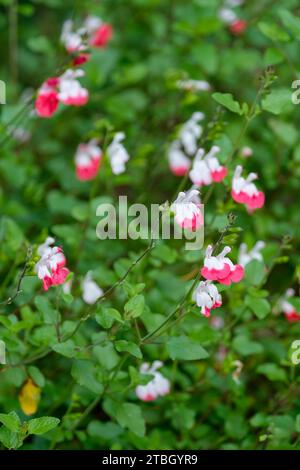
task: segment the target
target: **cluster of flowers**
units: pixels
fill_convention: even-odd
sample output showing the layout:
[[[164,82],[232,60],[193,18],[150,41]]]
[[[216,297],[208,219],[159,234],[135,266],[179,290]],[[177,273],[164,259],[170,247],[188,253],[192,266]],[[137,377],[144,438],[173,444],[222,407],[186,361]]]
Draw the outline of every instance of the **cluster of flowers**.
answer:
[[[203,129],[199,122],[204,119],[204,114],[200,112],[195,112],[187,122],[182,127],[177,139],[173,141],[169,149],[168,155],[169,165],[173,174],[177,176],[185,176],[189,171],[189,177],[194,186],[200,187],[209,185],[215,182],[217,183],[222,182],[228,173],[228,169],[218,161],[217,155],[220,151],[219,147],[214,145],[207,154],[203,148],[198,148],[198,140],[203,133]],[[234,201],[241,204],[244,204],[250,213],[264,206],[265,196],[263,192],[258,190],[254,182],[258,177],[256,173],[250,173],[246,178],[242,177],[243,166],[238,165],[234,171],[231,194]],[[243,155],[248,156],[252,153],[252,149],[246,148],[243,151]],[[183,193],[180,193],[180,203],[183,203]],[[193,161],[189,158],[195,154]]]
[[[93,180],[97,175],[101,164],[103,153],[98,144],[97,139],[93,139],[86,143],[81,143],[78,147],[75,156],[76,176],[81,181]],[[107,154],[111,165],[112,171],[115,175],[123,173],[126,169],[125,164],[130,158],[128,153],[122,142],[125,138],[125,134],[121,132],[115,133],[115,135],[111,143],[107,148]]]
[[[113,32],[112,27],[110,24],[103,22],[101,18],[89,15],[84,21],[81,27],[75,30],[73,21],[69,19],[63,25],[61,37],[61,40],[65,47],[68,53],[76,55],[73,61],[73,65],[79,65],[89,60],[90,55],[87,51],[91,48],[104,48],[112,37]]]
[[[88,102],[89,96],[88,90],[82,87],[78,79],[84,75],[84,71],[80,69],[73,70],[72,68],[68,68],[61,76],[48,78],[38,90],[35,105],[36,112],[39,117],[50,118],[57,110],[60,103],[70,106],[80,106],[84,105]],[[72,54],[76,54],[71,65],[77,66],[86,62],[90,56],[86,51],[91,47],[105,47],[112,35],[112,27],[108,24],[103,22],[100,18],[92,16],[88,16],[80,29],[73,31],[73,24],[72,20],[68,20],[64,23],[62,32],[61,39],[68,52]]]
[[[66,280],[70,272],[66,265],[66,259],[61,247],[55,246],[50,246],[55,243],[55,239],[51,237],[47,237],[44,243],[39,246],[37,251],[40,257],[39,261],[35,264],[35,270],[39,279],[42,281],[44,290],[47,291],[52,286],[64,284],[64,293],[70,293],[71,287],[71,280]],[[93,281],[91,272],[89,270],[84,279],[82,285],[82,299],[88,304],[94,304],[103,294],[102,289]]]
[[[238,16],[234,9],[244,3],[244,0],[225,0],[223,5],[219,11],[219,16],[220,20],[228,26],[229,30],[232,34],[237,36],[242,34],[246,30],[247,26],[247,22],[239,17]]]
[[[81,85],[77,78],[84,76],[84,71],[80,69],[75,70],[71,69],[67,69],[60,77],[51,77],[44,82],[38,91],[35,103],[35,109],[39,117],[49,118],[57,111],[59,103],[70,106],[82,106],[86,104],[89,98],[89,94],[87,89],[81,86]]]
[[[226,256],[231,250],[230,246],[225,246],[221,253],[215,256],[213,253],[213,248],[210,244],[206,250],[203,268],[201,270],[201,274],[206,280],[200,282],[193,294],[193,298],[196,302],[197,306],[201,308],[201,312],[204,316],[209,317],[212,309],[219,308],[222,304],[222,298],[213,282],[214,281],[224,285],[231,285],[231,283],[238,283],[244,276],[244,268],[239,264],[235,264]]]

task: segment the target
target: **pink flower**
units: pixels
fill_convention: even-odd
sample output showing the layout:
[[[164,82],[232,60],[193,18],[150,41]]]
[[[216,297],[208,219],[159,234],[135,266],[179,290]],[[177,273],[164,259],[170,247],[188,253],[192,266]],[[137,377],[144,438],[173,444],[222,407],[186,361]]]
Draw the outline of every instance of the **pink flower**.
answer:
[[[73,60],[73,64],[74,66],[78,66],[83,64],[87,62],[90,58],[90,54],[86,53],[81,53],[80,55],[76,56]]]
[[[218,146],[213,146],[209,152],[205,155],[204,149],[199,149],[196,155],[194,160],[192,169],[189,174],[191,180],[196,186],[208,185],[214,182],[221,182],[226,176],[228,172],[227,168],[221,165],[215,155],[221,150]]]
[[[201,281],[196,289],[193,294],[193,300],[196,302],[197,306],[201,308],[201,313],[206,317],[210,317],[211,310],[220,307],[222,304],[222,298],[218,291],[217,287],[210,281]]]
[[[201,226],[203,226],[204,222],[202,211],[202,207],[201,202],[199,196],[199,191],[193,189],[187,192],[180,192],[177,198],[171,206],[171,210],[175,215],[175,220],[178,225],[183,228],[191,231],[195,231]]]
[[[105,47],[112,37],[113,35],[113,30],[111,25],[106,23],[103,23],[94,33],[90,39],[89,43],[92,47],[101,48]]]
[[[81,106],[86,104],[88,100],[89,96],[87,89],[83,88],[77,79],[78,78],[83,76],[84,74],[83,70],[79,69],[75,70],[69,69],[60,77],[59,86],[59,91],[58,98],[62,103],[66,105],[77,106]]]
[[[48,236],[44,244],[40,245],[38,249],[38,253],[40,256],[40,260],[36,263],[35,268],[36,273],[37,271],[38,278],[42,280],[44,289],[46,291],[52,286],[59,285],[64,283],[70,271],[65,267],[66,263],[66,259],[61,248],[56,246],[51,247],[55,240]]]
[[[35,108],[37,113],[40,117],[49,118],[54,114],[58,107],[59,102],[57,88],[58,83],[59,79],[56,77],[52,77],[54,78],[50,78],[44,82],[38,91],[37,96],[35,103]]]
[[[102,157],[102,153],[101,149],[97,145],[96,139],[92,139],[89,143],[85,144],[80,144],[77,149],[75,156],[76,174],[77,178],[82,181],[90,180],[95,178],[98,172],[100,165]]]
[[[245,147],[242,147],[241,152],[241,156],[244,158],[249,158],[253,155],[253,151],[251,147],[247,146],[243,146]]]
[[[208,280],[217,281],[222,284],[229,285],[233,282],[236,283],[240,281],[244,276],[244,270],[242,266],[238,264],[234,265],[230,259],[226,256],[231,250],[230,246],[226,246],[219,255],[213,257],[213,249],[210,244],[207,248],[204,262],[204,266],[201,271],[202,276]]]
[[[246,179],[241,176],[243,169],[240,165],[236,167],[232,183],[232,192],[231,192],[233,200],[241,204],[245,204],[249,213],[251,213],[255,210],[260,208],[264,206],[265,200],[265,196],[263,192],[258,190],[256,185],[252,182],[258,178],[257,174],[251,172]]]
[[[290,298],[294,297],[295,293],[294,289],[288,289],[286,292],[285,297],[280,300],[280,305],[283,312],[284,313],[287,320],[292,323],[299,322],[300,320],[300,313],[298,313],[296,309],[288,300]]]
[[[170,382],[164,376],[156,370],[164,365],[161,361],[155,361],[151,366],[147,363],[142,364],[140,371],[143,374],[147,374],[155,376],[152,380],[145,385],[140,385],[136,387],[136,394],[139,399],[145,402],[153,401],[160,396],[164,396],[170,393]]]
[[[172,172],[175,176],[184,176],[187,172],[189,169],[191,164],[190,160],[184,153],[180,148],[180,143],[179,141],[175,141],[171,144],[168,155],[169,165]]]
[[[246,29],[248,24],[247,21],[241,19],[237,19],[230,24],[229,29],[231,33],[237,36],[241,35]]]

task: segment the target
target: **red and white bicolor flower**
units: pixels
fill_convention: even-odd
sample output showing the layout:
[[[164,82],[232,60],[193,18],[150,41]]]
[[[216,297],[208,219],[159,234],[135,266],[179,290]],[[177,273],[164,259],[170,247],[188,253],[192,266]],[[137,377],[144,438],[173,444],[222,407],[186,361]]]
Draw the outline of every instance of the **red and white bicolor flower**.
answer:
[[[92,138],[87,144],[81,143],[78,147],[75,156],[76,175],[79,180],[84,181],[94,179],[97,175],[101,162],[102,156],[102,152],[101,148],[97,144],[97,140]]]
[[[37,113],[39,117],[47,118],[51,117],[56,111],[59,104],[58,91],[59,77],[53,77],[46,80],[39,89],[37,93],[37,97],[35,103],[35,108]]]
[[[197,141],[202,134],[203,129],[199,122],[203,120],[205,116],[202,112],[195,112],[191,117],[182,127],[180,131],[179,137],[185,151],[189,155],[194,155],[197,149]]]
[[[238,261],[240,265],[244,267],[253,260],[262,261],[263,261],[263,257],[261,251],[265,246],[265,243],[262,241],[258,241],[251,250],[248,251],[247,245],[244,243],[241,244],[239,250]]]
[[[81,86],[81,85],[77,78],[84,76],[84,71],[80,69],[73,70],[68,68],[60,77],[59,82],[59,90],[58,97],[59,101],[66,105],[77,106],[81,106],[86,104],[89,98],[88,90]]]
[[[296,308],[289,302],[289,299],[293,298],[295,295],[295,290],[291,288],[286,291],[285,295],[280,301],[280,306],[287,320],[292,323],[299,322],[300,320],[300,312],[297,312]]]
[[[247,27],[247,22],[239,17],[233,9],[234,8],[242,4],[244,0],[225,0],[223,7],[219,11],[219,17],[221,21],[227,25],[231,33],[235,35],[239,35],[243,33]]]
[[[64,22],[61,36],[61,40],[69,53],[85,51],[89,47],[101,48],[105,47],[110,39],[112,38],[113,30],[111,25],[102,21],[102,19],[98,17],[89,15],[85,20],[79,29],[75,30],[73,21],[70,19]]]
[[[90,305],[94,304],[103,294],[103,291],[93,279],[91,270],[86,275],[83,281],[82,286],[83,293],[82,296],[84,302]]]
[[[232,184],[232,190],[231,192],[233,200],[246,206],[249,213],[251,213],[255,210],[260,208],[264,206],[265,200],[265,196],[263,192],[258,190],[255,184],[253,183],[259,176],[255,173],[250,173],[247,178],[242,177],[243,166],[238,165],[235,170],[233,179]]]
[[[171,145],[169,149],[168,156],[169,165],[172,172],[175,176],[184,176],[187,172],[191,166],[191,162],[189,158],[183,152],[180,147],[180,142],[176,139]]]
[[[69,53],[77,52],[85,50],[86,48],[83,37],[85,32],[81,29],[81,30],[74,31],[74,24],[72,20],[68,19],[63,24],[61,36],[61,41]]]
[[[50,118],[56,111],[60,102],[66,105],[77,106],[81,106],[87,103],[89,96],[88,90],[82,87],[77,78],[82,77],[84,74],[83,70],[79,69],[76,70],[68,69],[59,77],[53,77],[46,80],[37,92],[37,97],[35,103],[35,108],[39,117]]]
[[[70,271],[65,267],[66,263],[66,259],[63,252],[61,248],[56,246],[51,247],[55,241],[52,237],[48,237],[44,243],[38,247],[38,253],[40,256],[40,260],[36,263],[35,268],[38,278],[42,280],[44,289],[46,291],[52,286],[60,285],[64,283]]]
[[[115,134],[112,142],[110,144],[107,149],[108,158],[109,158],[112,170],[112,172],[116,175],[123,173],[126,169],[125,163],[130,159],[128,152],[124,146],[121,142],[125,139],[125,135],[122,131]]]
[[[209,280],[207,281],[201,281],[198,286],[193,293],[193,300],[196,302],[197,306],[201,308],[201,314],[206,317],[210,317],[211,310],[220,307],[222,304],[222,298],[218,291],[217,287]]]
[[[195,189],[192,189],[187,192],[180,192],[176,200],[172,203],[171,208],[171,212],[173,212],[175,216],[175,220],[178,225],[183,228],[191,231],[195,231],[204,224],[204,220],[202,212],[202,206],[201,201],[199,195],[199,191]]]
[[[195,185],[199,186],[208,185],[214,182],[221,182],[226,176],[228,172],[227,168],[221,165],[215,154],[219,153],[220,149],[218,146],[213,146],[210,151],[206,155],[204,149],[200,148],[197,153],[194,160],[192,169],[189,174],[191,180]]]
[[[170,384],[169,380],[156,370],[160,368],[164,365],[161,361],[154,361],[151,366],[147,363],[142,364],[140,370],[141,374],[154,375],[153,379],[145,385],[138,385],[136,388],[136,394],[139,399],[145,402],[153,401],[159,397],[164,396],[170,393]]]
[[[111,25],[102,21],[102,19],[98,17],[90,15],[86,19],[83,26],[86,30],[88,35],[88,43],[91,47],[100,48],[104,48],[113,36],[113,29]]]
[[[244,276],[244,268],[238,264],[234,265],[230,259],[226,256],[231,250],[230,246],[225,246],[221,253],[216,256],[213,255],[213,247],[209,245],[206,250],[206,255],[204,261],[204,266],[201,270],[201,274],[204,278],[208,280],[217,281],[222,284],[229,285],[233,282],[236,283],[240,281]]]

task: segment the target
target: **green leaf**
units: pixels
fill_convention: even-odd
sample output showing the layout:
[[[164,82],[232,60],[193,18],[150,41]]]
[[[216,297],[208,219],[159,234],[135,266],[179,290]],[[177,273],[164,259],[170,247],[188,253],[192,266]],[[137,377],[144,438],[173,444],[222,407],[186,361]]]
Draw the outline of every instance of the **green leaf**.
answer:
[[[44,434],[54,428],[59,424],[60,420],[60,419],[53,417],[41,417],[39,418],[31,419],[28,424],[28,433],[30,434],[39,435]]]
[[[44,323],[49,324],[53,324],[57,322],[59,318],[59,314],[58,313],[51,304],[49,300],[44,296],[37,296],[34,301],[35,304],[38,309],[41,313],[42,314]]]
[[[52,347],[53,350],[58,353],[66,357],[71,358],[75,356],[76,355],[75,344],[71,339],[61,343],[54,344]]]
[[[282,8],[279,12],[279,16],[281,19],[284,25],[296,39],[300,39],[300,19],[294,15],[289,11]]]
[[[247,264],[245,268],[246,280],[251,284],[255,286],[259,285],[263,280],[266,274],[265,270],[265,266],[263,262],[257,260],[253,260]]]
[[[264,363],[257,367],[257,373],[263,374],[264,375],[271,381],[280,381],[284,382],[287,380],[287,376],[285,370],[273,363]]]
[[[37,367],[33,366],[29,366],[28,369],[27,368],[29,374],[35,383],[37,385],[41,388],[44,387],[45,383],[45,379],[43,375]]]
[[[21,433],[16,433],[11,431],[7,428],[3,426],[0,430],[0,441],[6,448],[11,449],[16,449],[20,447],[23,443],[23,438]]]
[[[248,427],[245,420],[241,414],[237,413],[230,413],[227,417],[225,423],[225,430],[227,435],[232,438],[237,439],[241,439],[246,436],[246,435],[248,431]]]
[[[117,310],[113,308],[108,308],[101,306],[100,305],[97,309],[96,313],[95,318],[98,324],[100,324],[103,328],[107,329],[111,328],[114,322],[117,321],[122,323],[123,321],[121,315],[118,310]]]
[[[114,368],[117,364],[119,359],[119,357],[115,350],[113,345],[112,342],[108,342],[108,343],[102,346],[103,345],[98,345],[93,348],[93,353],[102,367],[109,370]]]
[[[245,299],[245,303],[253,312],[259,319],[263,319],[269,314],[271,310],[271,306],[269,302],[266,299],[262,298],[255,297],[248,295],[247,295]]]
[[[288,302],[294,306],[296,310],[296,311],[300,313],[300,298],[294,298],[292,297],[288,299]]]
[[[274,23],[262,21],[258,23],[258,27],[261,32],[267,37],[273,41],[285,42],[289,41],[290,38],[288,34],[275,23]]]
[[[77,360],[73,365],[71,370],[71,374],[75,381],[80,385],[92,391],[93,393],[98,394],[102,392],[103,388],[102,383],[98,380],[97,375],[97,369],[94,364],[89,361]]]
[[[1,413],[0,416],[0,423],[1,423],[12,432],[18,432],[21,424],[19,416],[13,411],[8,414],[5,414]]]
[[[295,126],[291,123],[286,122],[276,119],[269,119],[268,123],[271,129],[278,138],[285,144],[290,147],[294,146],[298,139],[298,131]]]
[[[127,319],[134,318],[136,318],[142,315],[145,305],[145,300],[143,295],[141,294],[140,294],[133,297],[126,303],[124,307],[125,315]]]
[[[291,94],[291,90],[287,88],[279,88],[271,91],[262,101],[262,107],[264,110],[276,115],[290,111],[292,108]]]
[[[295,429],[299,434],[300,432],[300,415],[299,413],[296,417],[295,424]]]
[[[245,356],[262,353],[263,352],[263,348],[260,343],[253,341],[250,340],[247,336],[243,335],[239,335],[234,339],[233,343],[233,347],[236,352],[241,355]]]
[[[142,415],[141,408],[137,405],[129,403],[124,403],[117,406],[116,412],[115,414],[116,418],[119,423],[123,428],[127,428],[135,434],[139,436],[144,436],[145,432],[145,424],[144,419]]]
[[[127,352],[139,359],[141,359],[143,357],[140,349],[137,344],[124,340],[119,340],[115,342],[115,344],[116,350],[119,352]]]
[[[212,94],[212,98],[217,102],[229,110],[240,115],[246,114],[247,110],[245,107],[241,106],[239,102],[235,100],[232,94],[228,93],[221,93],[217,92]]]
[[[180,360],[198,360],[207,358],[209,355],[207,351],[200,345],[196,342],[193,341],[186,336],[171,337],[167,342],[167,349],[170,356],[173,360],[179,359]]]

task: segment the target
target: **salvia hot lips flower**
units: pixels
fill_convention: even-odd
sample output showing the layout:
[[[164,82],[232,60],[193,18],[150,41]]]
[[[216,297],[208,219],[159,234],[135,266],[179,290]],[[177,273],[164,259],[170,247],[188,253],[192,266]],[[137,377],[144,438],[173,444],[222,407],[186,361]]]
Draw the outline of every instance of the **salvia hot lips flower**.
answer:
[[[84,301],[85,302],[90,305],[94,304],[103,294],[103,291],[92,278],[92,273],[90,270],[86,275],[83,281],[82,288],[83,292],[82,297]]]
[[[77,78],[84,76],[84,71],[80,69],[75,70],[69,69],[60,77],[59,84],[59,91],[58,98],[62,103],[66,105],[77,106],[81,106],[86,104],[88,100],[89,96],[88,90],[82,87]]]
[[[246,206],[249,213],[264,206],[265,200],[265,196],[263,192],[258,190],[256,185],[252,182],[258,178],[257,173],[250,173],[246,179],[241,176],[243,169],[240,165],[236,167],[232,183],[232,190],[231,192],[233,200],[239,203],[247,205]]]
[[[84,76],[84,71],[80,69],[74,70],[68,69],[59,77],[50,78],[44,82],[38,91],[35,106],[37,114],[41,117],[50,117],[54,114],[58,107],[59,102],[60,102],[66,105],[77,106],[81,106],[87,103],[89,96],[88,90],[82,87],[77,78]]]
[[[155,376],[152,380],[145,385],[140,385],[136,387],[136,394],[139,399],[145,402],[153,401],[160,396],[164,396],[170,393],[170,382],[160,372],[156,371],[164,365],[161,361],[155,361],[151,366],[147,363],[142,364],[140,371],[143,374],[147,374]]]
[[[180,142],[178,141],[174,141],[171,145],[169,149],[168,155],[169,165],[172,172],[175,176],[184,176],[190,168],[191,164],[190,160],[184,153],[181,149],[180,146]]]
[[[79,144],[75,155],[76,175],[79,180],[83,181],[90,180],[95,178],[98,172],[100,165],[102,157],[102,152],[100,148],[97,144],[97,139],[93,139],[86,144]]]
[[[201,281],[198,286],[193,293],[193,300],[196,302],[197,306],[201,308],[201,314],[205,316],[205,317],[209,317],[212,309],[219,308],[222,304],[222,298],[218,291],[217,287],[210,281]]]
[[[197,141],[202,134],[203,130],[201,125],[199,125],[199,121],[204,120],[204,114],[201,112],[195,112],[191,117],[182,127],[179,136],[181,142],[183,146],[185,151],[189,155],[194,155],[197,149]]]
[[[248,251],[247,245],[244,243],[241,244],[239,250],[239,255],[238,260],[240,265],[244,267],[253,260],[262,261],[263,261],[263,257],[261,253],[261,250],[265,247],[265,243],[262,241],[258,241],[251,250]]]
[[[289,288],[286,292],[285,295],[280,301],[280,306],[288,321],[292,323],[300,321],[300,312],[297,312],[296,308],[288,301],[293,297],[294,297],[295,293],[294,289]]]
[[[111,164],[112,172],[116,175],[123,173],[126,169],[125,163],[130,159],[129,155],[123,144],[121,142],[125,139],[125,134],[122,132],[117,132],[114,137],[113,140],[107,149],[107,153]]]
[[[244,276],[244,270],[242,266],[238,264],[234,265],[230,259],[226,256],[231,250],[230,246],[225,246],[221,253],[215,257],[213,254],[213,247],[209,245],[206,250],[206,255],[204,261],[204,266],[201,271],[203,277],[208,280],[217,281],[222,284],[229,285],[233,282],[235,283],[240,281]]]
[[[59,78],[55,77],[54,78],[50,78],[44,82],[38,91],[37,96],[35,103],[35,108],[38,116],[45,118],[49,118],[54,114],[57,109],[59,104],[58,91],[57,89],[59,81]]]
[[[203,216],[201,208],[201,202],[199,196],[199,190],[192,189],[187,192],[180,192],[176,200],[172,203],[171,207],[171,211],[174,212],[176,223],[181,227],[193,231],[197,230],[201,226],[203,226],[204,222]]]
[[[234,8],[242,4],[244,2],[241,0],[225,0],[223,7],[219,11],[219,16],[220,20],[224,22],[228,27],[230,32],[235,35],[239,35],[243,33],[247,27],[247,22],[239,17],[233,9]]]
[[[44,289],[46,291],[52,286],[60,285],[64,283],[70,271],[65,267],[66,263],[66,259],[61,248],[56,246],[51,247],[55,241],[52,237],[48,237],[44,244],[40,245],[38,249],[38,253],[40,256],[40,260],[36,263],[35,268],[36,273],[37,271],[38,278],[42,280]]]
[[[66,49],[70,53],[81,51],[86,49],[83,38],[84,33],[83,29],[75,31],[73,30],[74,24],[72,20],[68,19],[63,24],[61,36],[60,38]]]
[[[106,46],[113,34],[113,30],[111,24],[105,23],[98,17],[90,15],[85,20],[79,29],[75,30],[73,21],[69,19],[63,25],[61,37],[62,42],[69,53],[72,53],[85,50],[89,47],[102,48]]]
[[[194,160],[192,169],[189,174],[191,180],[196,186],[208,185],[214,182],[221,182],[226,176],[228,172],[227,168],[221,165],[220,164],[216,156],[216,155],[221,149],[217,146],[213,146],[209,152],[205,155],[204,149],[200,148],[197,153]]]

